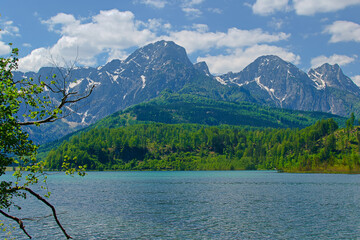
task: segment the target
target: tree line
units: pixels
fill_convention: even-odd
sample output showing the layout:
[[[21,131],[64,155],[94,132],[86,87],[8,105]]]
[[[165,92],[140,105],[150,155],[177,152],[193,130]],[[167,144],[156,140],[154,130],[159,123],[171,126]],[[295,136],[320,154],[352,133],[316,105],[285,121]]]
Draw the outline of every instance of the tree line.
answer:
[[[64,142],[57,148],[50,151],[46,158],[46,166],[50,169],[56,170],[61,169],[64,156],[75,160],[71,163],[74,167],[78,165],[86,165],[88,170],[227,170],[274,169],[293,172],[306,171],[317,171],[344,172],[359,171],[360,161],[359,155],[360,147],[360,134],[359,127],[354,127],[354,119],[349,119],[346,128],[339,129],[338,124],[332,119],[318,121],[311,126],[304,129],[274,129],[270,128],[257,130],[241,127],[225,125],[219,126],[207,126],[195,124],[168,124],[156,123],[135,125],[111,129],[107,128],[94,128],[88,132],[77,135]]]

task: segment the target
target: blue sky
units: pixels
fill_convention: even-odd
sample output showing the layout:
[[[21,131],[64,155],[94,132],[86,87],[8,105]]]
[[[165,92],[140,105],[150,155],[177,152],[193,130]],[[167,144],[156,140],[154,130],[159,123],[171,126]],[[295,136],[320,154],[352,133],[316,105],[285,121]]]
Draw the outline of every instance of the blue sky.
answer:
[[[123,59],[139,47],[161,39],[174,41],[186,49],[192,62],[206,61],[212,73],[217,74],[240,71],[259,56],[273,54],[291,62],[305,71],[312,67],[318,66],[326,62],[333,64],[338,63],[345,73],[360,85],[360,0],[183,0],[103,0],[99,1],[87,0],[64,0],[60,1],[46,0],[13,0],[1,3],[0,12],[0,55],[7,56],[10,50],[7,44],[10,42],[20,49],[20,60],[19,69],[23,71],[36,71],[43,66],[50,66],[55,62],[59,65],[76,60],[78,65],[98,66],[116,58]]]

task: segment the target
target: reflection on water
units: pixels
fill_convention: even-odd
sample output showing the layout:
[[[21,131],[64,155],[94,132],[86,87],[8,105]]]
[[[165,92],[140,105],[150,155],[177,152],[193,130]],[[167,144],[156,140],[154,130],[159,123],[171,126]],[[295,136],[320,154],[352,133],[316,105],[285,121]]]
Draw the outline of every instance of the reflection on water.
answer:
[[[50,177],[49,184],[52,195],[50,200],[57,208],[64,226],[75,239],[332,239],[355,239],[360,237],[360,175],[302,174],[290,174],[267,171],[205,171],[203,172],[91,172],[84,178],[72,178],[57,174]],[[62,239],[62,234],[50,217],[24,221],[28,230],[36,239]],[[51,211],[34,200],[26,202],[26,207],[21,211],[22,217],[47,216]],[[24,237],[18,229],[15,236]]]

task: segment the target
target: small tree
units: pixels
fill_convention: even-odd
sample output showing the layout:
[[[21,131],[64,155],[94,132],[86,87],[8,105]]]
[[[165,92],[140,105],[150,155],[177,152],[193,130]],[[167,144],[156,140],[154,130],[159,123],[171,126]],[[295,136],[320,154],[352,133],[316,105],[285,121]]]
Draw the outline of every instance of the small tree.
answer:
[[[64,107],[71,105],[89,96],[95,87],[93,86],[85,93],[81,94],[69,91],[67,87],[70,79],[70,73],[73,67],[64,72],[63,69],[58,68],[61,77],[59,78],[55,75],[45,81],[30,79],[14,80],[13,73],[18,67],[18,49],[14,48],[11,55],[7,58],[0,58],[0,176],[4,174],[7,166],[16,164],[19,168],[14,174],[14,182],[10,181],[0,181],[0,214],[17,222],[19,226],[30,239],[31,237],[26,230],[22,220],[10,214],[10,209],[14,204],[13,200],[17,197],[26,198],[27,194],[33,195],[39,200],[51,208],[54,217],[57,224],[68,239],[71,238],[66,232],[58,220],[54,206],[45,199],[50,196],[50,192],[42,196],[31,189],[30,186],[39,183],[41,179],[45,184],[41,187],[46,190],[46,174],[44,174],[44,163],[36,160],[37,147],[29,138],[28,133],[23,130],[22,126],[34,125],[38,126],[42,124],[55,121],[67,115],[63,112]],[[84,175],[84,168],[80,167],[77,169],[70,168],[69,159],[65,156],[63,166],[67,174],[73,174],[76,170],[80,175]],[[52,94],[54,96],[48,96],[45,91]]]

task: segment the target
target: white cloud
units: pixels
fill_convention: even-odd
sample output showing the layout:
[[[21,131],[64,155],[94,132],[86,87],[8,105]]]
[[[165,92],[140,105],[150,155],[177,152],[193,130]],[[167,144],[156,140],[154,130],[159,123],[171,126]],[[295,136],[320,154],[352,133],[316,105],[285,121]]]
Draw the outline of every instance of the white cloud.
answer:
[[[182,11],[185,12],[186,16],[190,18],[197,18],[201,16],[202,15],[202,11],[194,7],[196,5],[198,5],[205,1],[203,0],[183,0],[183,2],[181,5]]]
[[[109,53],[112,51],[123,51],[128,48],[136,46],[141,46],[154,40],[157,36],[148,29],[140,29],[141,25],[136,23],[134,15],[130,11],[123,12],[113,9],[114,10],[103,11],[92,17],[91,22],[82,23],[81,20],[77,20],[74,16],[68,14],[60,13],[53,17],[43,23],[49,25],[49,29],[60,33],[60,38],[56,44],[45,51],[42,49],[36,50],[24,58],[19,64],[19,69],[23,71],[30,69],[37,71],[40,67],[49,65],[49,61],[43,61],[39,62],[39,55],[42,55],[44,59],[49,59],[49,54],[54,57],[60,56],[66,60],[71,61],[75,58],[78,50],[78,64],[91,65],[96,64],[96,56],[101,53]],[[58,25],[59,27],[55,29]]]
[[[277,30],[281,29],[285,22],[283,19],[274,18],[274,16],[271,21],[267,24],[271,27]]]
[[[219,8],[208,8],[207,10],[210,12],[218,14],[222,14],[223,12],[223,10]]]
[[[281,32],[271,33],[258,29],[247,30],[235,28],[231,28],[224,32],[211,32],[206,24],[194,24],[185,30],[173,31],[170,24],[158,19],[150,19],[144,22],[136,20],[134,14],[128,11],[122,12],[115,10],[102,11],[90,19],[82,20],[68,14],[60,13],[42,23],[49,25],[49,31],[53,31],[59,34],[59,40],[52,46],[33,50],[28,56],[20,59],[19,65],[20,71],[37,71],[44,66],[51,66],[51,58],[57,60],[57,58],[70,62],[78,56],[77,63],[81,65],[93,66],[98,64],[98,58],[101,54],[102,59],[111,60],[117,58],[124,59],[128,53],[128,49],[136,48],[157,40],[171,40],[184,47],[188,53],[212,51],[225,50],[233,53],[226,56],[205,56],[211,61],[209,65],[213,67],[212,71],[218,73],[230,70],[241,70],[242,62],[250,63],[249,60],[264,54],[277,54],[293,62],[298,60],[298,56],[282,48],[266,45],[267,44],[287,40],[291,35]],[[215,60],[222,61],[215,64]],[[61,65],[62,61],[56,63]]]
[[[19,32],[19,28],[13,25],[14,24],[13,21],[5,21],[0,23],[1,25],[0,30],[1,28],[0,34],[0,38],[4,35],[16,36],[20,36]]]
[[[1,41],[0,42],[0,56],[3,55],[9,54],[11,51],[11,47],[7,44]]]
[[[148,5],[152,7],[159,8],[164,8],[165,6],[168,2],[165,0],[139,0],[141,1],[137,1],[135,2],[139,2],[143,4]]]
[[[124,59],[128,57],[128,53],[125,51],[124,51],[117,49],[111,49],[108,54],[107,62],[110,62],[111,60],[118,59]]]
[[[313,15],[317,13],[333,12],[344,9],[345,8],[354,5],[360,5],[360,0],[315,0],[317,1],[311,0],[293,0],[294,4],[294,8],[297,14],[300,15]]]
[[[252,7],[253,12],[256,14],[263,15],[267,15],[275,13],[277,11],[285,11],[290,8],[289,7],[288,4],[288,0],[257,0],[253,6]]]
[[[51,57],[49,53],[49,50],[45,48],[39,48],[34,50],[31,53],[25,57],[19,59],[19,71],[27,72],[30,71],[38,71],[40,67],[45,66],[50,66],[51,64]]]
[[[360,75],[358,75],[351,77],[351,78],[355,84],[359,86],[360,88]]]
[[[315,68],[320,66],[324,64],[324,63],[328,63],[332,65],[337,64],[341,66],[344,66],[354,61],[355,61],[356,57],[357,56],[351,57],[344,55],[340,55],[334,54],[333,56],[327,57],[323,55],[313,58],[311,61],[312,68]]]
[[[336,21],[331,25],[327,26],[324,31],[324,33],[328,33],[332,35],[330,41],[330,42],[334,43],[339,42],[346,42],[351,41],[360,42],[360,25],[356,23],[348,21]]]
[[[198,5],[204,2],[206,0],[183,0],[183,5],[186,6],[191,6],[189,7],[196,5]]]
[[[255,45],[255,44],[264,43],[275,42],[288,39],[291,35],[283,33],[271,34],[259,29],[247,30],[243,30],[235,28],[231,28],[226,32],[215,32],[193,31],[185,30],[177,32],[173,32],[168,36],[164,36],[163,38],[168,40],[172,40],[186,49],[189,54],[196,51],[206,51],[210,49],[217,48],[238,48]]]
[[[193,24],[192,27],[195,31],[200,32],[200,33],[207,32],[209,29],[208,25],[204,24]]]
[[[202,15],[202,11],[201,11],[198,9],[189,7],[185,7],[183,8],[182,9],[184,13],[185,11],[186,16],[190,18],[197,18],[201,16]]]
[[[317,13],[335,12],[346,8],[350,6],[356,5],[360,5],[360,0],[315,0],[292,0],[290,3],[289,0],[258,0],[251,6],[255,14],[264,15],[274,14],[276,12],[281,11],[285,11],[294,10],[299,15],[307,15],[305,16],[313,15]]]
[[[189,54],[199,50],[201,51],[205,51],[209,50],[214,47],[215,47],[220,38],[226,34],[219,32],[221,33],[207,32],[201,32],[190,30],[182,30],[184,31],[175,32],[171,32],[169,36],[165,36],[159,37],[166,40],[170,40],[175,42],[186,49]]]
[[[167,32],[170,31],[171,27],[171,24],[169,23],[164,22],[162,19],[150,19],[146,21],[148,22],[138,21],[136,21],[137,28],[138,27],[143,27],[154,32],[159,32],[163,31]]]
[[[9,54],[11,52],[11,48],[8,44],[3,41],[1,41],[3,37],[4,36],[8,35],[9,36],[20,36],[19,32],[19,28],[13,25],[13,21],[1,21],[0,24],[0,30],[1,28],[0,35],[0,56]]]
[[[64,28],[68,26],[81,24],[80,23],[80,21],[76,20],[74,16],[70,14],[60,13],[55,16],[54,16],[47,20],[43,20],[42,22],[43,24],[47,24],[50,31],[56,31],[60,33],[63,31],[65,31],[65,29],[55,30],[55,27],[59,25],[63,27]]]
[[[197,62],[204,61],[208,64],[210,71],[214,74],[220,74],[225,73],[230,71],[234,72],[238,72],[240,71],[257,58],[264,55],[276,55],[287,61],[291,62],[295,64],[300,64],[300,56],[294,54],[290,52],[283,48],[274,46],[266,45],[255,45],[244,49],[236,49],[232,54],[226,55],[211,56],[201,57],[197,58]]]
[[[235,28],[230,28],[225,36],[221,39],[219,41],[218,45],[222,46],[233,47],[238,47],[256,45],[254,44],[269,42],[276,42],[281,40],[285,40],[289,38],[290,34],[281,33],[275,34],[270,34],[266,32],[263,32],[263,30],[258,28],[257,29],[249,30],[243,30]]]

